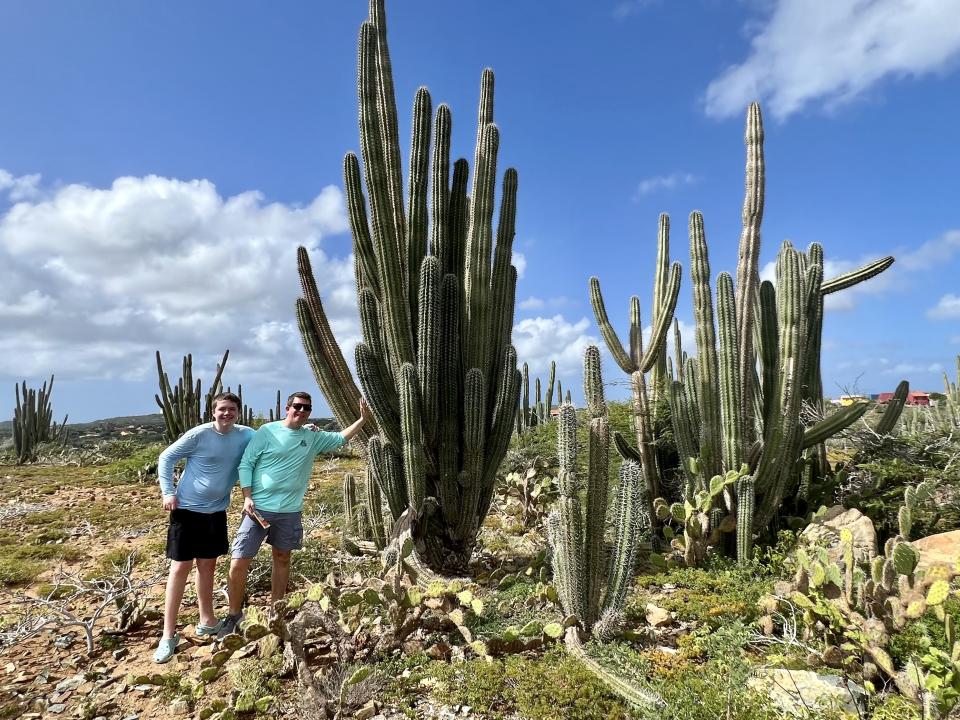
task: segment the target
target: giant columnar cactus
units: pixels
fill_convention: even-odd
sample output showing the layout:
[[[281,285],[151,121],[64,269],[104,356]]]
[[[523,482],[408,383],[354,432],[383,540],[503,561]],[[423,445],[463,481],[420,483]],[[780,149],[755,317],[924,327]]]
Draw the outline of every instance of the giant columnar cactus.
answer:
[[[767,529],[786,499],[795,497],[801,488],[797,468],[802,451],[813,448],[857,419],[864,411],[860,407],[831,416],[808,428],[800,419],[803,404],[821,404],[820,353],[824,296],[856,284],[883,271],[894,261],[891,256],[829,281],[823,281],[823,248],[814,243],[805,254],[784,243],[776,260],[776,285],[767,281],[758,286],[757,261],[764,196],[763,130],[759,105],[753,104],[748,111],[745,138],[747,151],[746,188],[736,294],[731,275],[722,272],[717,279],[716,313],[711,292],[708,248],[702,215],[695,211],[690,218],[691,269],[696,329],[697,359],[677,360],[670,392],[672,416],[677,445],[684,457],[696,457],[697,463],[685,463],[688,473],[688,491],[706,489],[708,478],[738,470],[746,462],[751,479],[738,482],[735,493],[727,489],[718,498],[723,513],[711,513],[719,519],[726,513],[752,514],[752,523],[742,516],[724,526],[737,529],[737,548],[742,562],[750,552],[753,534]],[[821,462],[816,448],[807,463]]]
[[[160,394],[155,395],[155,399],[162,412],[165,425],[165,441],[173,442],[188,430],[203,422],[212,421],[212,398],[223,389],[221,378],[230,350],[226,350],[220,362],[217,366],[214,380],[205,396],[202,395],[201,382],[199,377],[194,384],[192,373],[192,354],[183,357],[182,374],[175,387],[171,385],[169,378],[163,368],[159,351],[156,352],[156,356]],[[201,407],[201,397],[204,403]]]
[[[14,409],[13,426],[14,447],[17,465],[35,461],[37,453],[37,445],[42,442],[53,441],[61,442],[65,440],[67,416],[59,426],[53,419],[51,400],[54,378],[52,374],[49,383],[45,382],[39,390],[28,388],[25,380],[22,384],[22,398],[20,385],[15,385],[16,404]]]
[[[493,495],[494,475],[510,441],[521,380],[511,342],[516,272],[511,263],[518,174],[510,168],[504,174],[495,244],[494,217],[499,130],[493,122],[493,73],[483,71],[472,192],[467,193],[468,161],[457,159],[450,174],[451,118],[449,107],[440,104],[431,123],[431,98],[426,88],[419,88],[414,102],[407,206],[404,197],[397,119],[383,0],[371,0],[369,17],[360,30],[358,72],[359,118],[363,171],[355,154],[347,153],[344,164],[346,195],[354,244],[356,279],[363,341],[355,347],[357,376],[377,422],[363,428],[371,474],[385,495],[394,520],[412,509],[418,553],[432,568],[459,571],[465,568]],[[298,261],[304,294],[297,302],[298,322],[310,364],[336,418],[344,425],[356,419],[359,392],[327,322],[305,248],[299,248]]]
[[[584,629],[590,630],[603,615],[620,612],[631,582],[639,536],[646,518],[640,467],[634,460],[625,460],[619,472],[619,484],[615,506],[614,547],[609,559],[605,558],[604,534],[608,497],[609,449],[609,423],[603,391],[599,351],[596,346],[588,346],[584,359],[584,392],[589,420],[586,478],[577,462],[576,431],[576,412],[571,404],[565,402],[560,409],[558,423],[559,488],[560,492],[557,508],[548,517],[548,532],[553,554],[554,580],[562,606],[567,613],[577,615]]]
[[[660,494],[659,470],[654,447],[655,440],[651,407],[658,393],[662,392],[666,382],[666,336],[671,324],[680,286],[681,266],[675,261],[671,266],[669,256],[669,217],[662,213],[659,221],[657,258],[655,268],[650,343],[644,352],[642,335],[643,329],[638,296],[631,297],[630,309],[629,351],[624,348],[607,315],[598,277],[589,278],[591,301],[597,322],[609,351],[622,370],[630,376],[633,401],[634,422],[639,458],[646,487],[646,495],[649,503]],[[652,393],[648,394],[645,374],[652,370]],[[646,508],[649,517],[654,517],[652,503]]]

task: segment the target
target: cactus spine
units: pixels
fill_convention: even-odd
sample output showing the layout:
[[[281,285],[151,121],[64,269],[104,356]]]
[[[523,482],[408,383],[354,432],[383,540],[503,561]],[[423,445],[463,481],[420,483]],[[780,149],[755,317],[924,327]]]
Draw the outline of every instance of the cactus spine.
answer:
[[[383,0],[372,0],[368,19],[360,30],[358,61],[359,116],[362,163],[350,152],[344,162],[345,187],[356,261],[357,285],[363,340],[356,348],[357,377],[376,419],[376,429],[367,424],[364,435],[371,475],[386,497],[394,522],[410,509],[417,525],[417,552],[433,569],[464,570],[492,498],[495,472],[507,448],[514,425],[521,383],[511,339],[517,270],[511,264],[516,208],[517,174],[510,168],[503,175],[498,224],[494,226],[499,130],[493,122],[494,78],[489,69],[482,73],[473,184],[468,194],[466,159],[450,162],[450,108],[439,106],[432,121],[431,95],[424,87],[417,91],[414,103],[407,203],[405,208],[396,110]],[[359,393],[328,324],[305,249],[299,249],[298,260],[304,295],[297,303],[298,321],[308,359],[338,421],[345,426],[356,418]]]

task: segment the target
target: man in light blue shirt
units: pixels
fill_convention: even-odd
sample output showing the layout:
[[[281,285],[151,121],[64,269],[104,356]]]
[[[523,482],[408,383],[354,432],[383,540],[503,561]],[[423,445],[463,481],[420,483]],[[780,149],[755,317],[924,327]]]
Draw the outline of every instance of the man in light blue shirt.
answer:
[[[193,427],[162,452],[159,458],[158,471],[164,509],[170,512],[167,540],[167,556],[172,560],[166,588],[164,630],[153,660],[160,663],[171,660],[179,639],[176,628],[180,605],[191,568],[196,565],[196,590],[201,619],[195,629],[198,636],[215,636],[219,629],[213,607],[213,582],[217,557],[228,552],[226,513],[231,491],[238,478],[238,463],[254,432],[252,428],[235,424],[241,407],[241,400],[233,393],[221,393],[213,398],[213,422]],[[177,462],[186,458],[186,466],[176,488],[173,483],[173,469]]]
[[[271,600],[275,602],[284,596],[288,584],[291,550],[301,548],[303,535],[301,517],[303,501],[315,458],[320,453],[337,449],[351,439],[371,417],[369,408],[361,397],[359,419],[340,433],[310,432],[305,429],[312,407],[310,394],[297,391],[287,399],[285,420],[262,425],[247,446],[239,465],[239,480],[244,497],[243,518],[233,542],[228,587],[230,609],[219,630],[218,639],[236,631],[242,616],[241,612],[249,566],[265,539],[272,547]]]

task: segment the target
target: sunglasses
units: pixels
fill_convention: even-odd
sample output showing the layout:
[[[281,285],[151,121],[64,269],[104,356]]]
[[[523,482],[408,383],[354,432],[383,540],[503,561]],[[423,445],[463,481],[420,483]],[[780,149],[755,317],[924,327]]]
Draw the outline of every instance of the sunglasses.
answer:
[[[304,411],[308,412],[312,410],[312,404],[296,403],[292,403],[290,407],[299,412],[304,412]]]

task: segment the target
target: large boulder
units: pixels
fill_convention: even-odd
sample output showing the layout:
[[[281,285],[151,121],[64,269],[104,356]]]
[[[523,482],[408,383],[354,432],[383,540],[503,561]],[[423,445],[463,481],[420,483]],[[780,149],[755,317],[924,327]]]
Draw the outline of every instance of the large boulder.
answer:
[[[838,708],[855,717],[864,717],[867,707],[867,693],[862,686],[838,676],[821,674],[811,671],[790,670],[781,668],[763,669],[758,675],[748,680],[748,685],[755,690],[768,694],[772,702],[783,712],[793,716],[810,717],[809,713],[817,709]]]
[[[960,529],[924,537],[911,543],[920,552],[920,559],[918,564],[917,571],[927,571],[936,567],[946,567],[952,575],[957,573],[957,566],[960,561]]]
[[[840,561],[842,553],[840,546],[840,532],[844,527],[852,532],[855,559],[859,563],[869,563],[877,554],[877,536],[872,520],[856,509],[847,509],[840,505],[834,505],[812,523],[807,526],[801,534],[801,541],[811,545],[825,546],[832,561]]]

